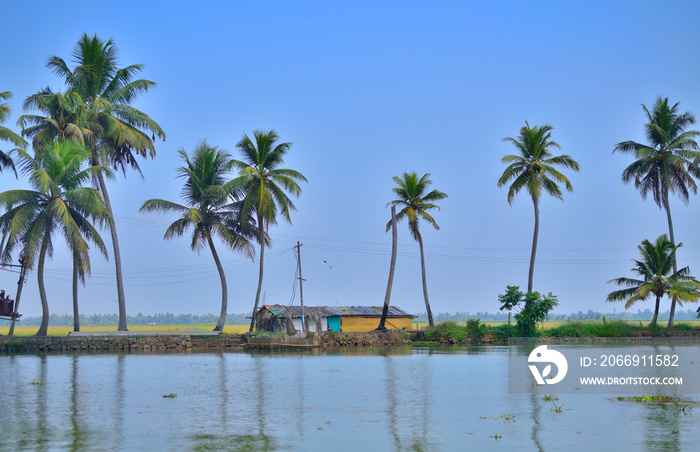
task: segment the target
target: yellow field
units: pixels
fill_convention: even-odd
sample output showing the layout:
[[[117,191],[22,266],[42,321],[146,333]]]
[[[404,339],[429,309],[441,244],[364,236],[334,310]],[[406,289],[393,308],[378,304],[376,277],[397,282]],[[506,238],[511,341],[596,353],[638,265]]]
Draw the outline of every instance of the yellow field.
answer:
[[[211,324],[169,325],[128,325],[129,331],[212,331],[215,325]],[[35,325],[30,326],[17,324],[15,328],[15,336],[30,336],[35,334],[39,327]],[[224,328],[224,333],[235,334],[243,333],[248,331],[249,324],[226,324]],[[49,326],[48,331],[48,335],[53,336],[65,336],[73,330],[72,326]],[[91,332],[89,331],[101,332],[116,331],[116,326],[81,326],[81,332]],[[569,322],[565,321],[548,321],[543,324],[542,329],[548,329],[558,327]],[[700,327],[700,319],[690,320],[676,321],[675,323],[681,323],[689,325],[693,327]],[[414,322],[412,324],[412,329],[420,330],[429,328],[427,322]],[[9,326],[0,326],[0,335],[7,335],[9,331]],[[490,326],[500,326],[508,322],[484,322]],[[580,323],[602,323],[602,320],[584,320]],[[625,322],[635,325],[639,324],[640,320],[626,320]],[[659,325],[665,327],[667,320],[659,320]],[[650,320],[642,320],[642,325],[647,326]]]
[[[547,329],[556,328],[574,321],[546,321],[541,326],[542,329]],[[700,327],[700,319],[696,319],[692,320],[678,320],[674,321],[675,325],[680,323],[689,325],[693,327]],[[413,321],[413,329],[428,329],[428,321],[418,322]],[[494,321],[490,322],[482,322],[489,326],[498,326],[507,324],[507,321],[498,322]],[[574,322],[587,323],[602,323],[602,320],[583,320]],[[624,322],[634,325],[639,325],[640,320],[624,320]],[[665,327],[668,319],[658,319],[658,325]],[[648,326],[651,320],[641,320],[642,326]],[[465,322],[456,322],[463,325]],[[515,325],[514,319],[511,325]]]
[[[210,324],[172,325],[128,325],[129,331],[212,331],[215,325],[216,324]],[[35,325],[16,325],[14,333],[17,336],[30,336],[35,334],[39,327]],[[74,329],[72,326],[49,326],[48,331],[48,335],[53,336],[65,336]],[[81,332],[88,332],[92,331],[99,332],[116,331],[116,326],[81,326]],[[230,325],[226,324],[224,328],[224,333],[243,333],[247,331],[249,326],[240,324]],[[9,331],[9,326],[0,326],[0,335],[7,335]]]

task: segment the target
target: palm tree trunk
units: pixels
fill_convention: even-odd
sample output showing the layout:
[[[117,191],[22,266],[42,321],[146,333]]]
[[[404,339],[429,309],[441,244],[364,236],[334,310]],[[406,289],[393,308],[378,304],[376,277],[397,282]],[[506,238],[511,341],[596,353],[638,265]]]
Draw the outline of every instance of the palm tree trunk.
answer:
[[[103,175],[100,173],[97,175],[100,188],[105,204],[110,215],[108,219],[114,253],[114,260],[115,264],[118,299],[119,318],[118,331],[128,331],[126,321],[125,297],[124,292],[120,251],[117,234],[116,225],[112,209]]]
[[[254,306],[249,332],[253,332],[255,327],[255,315],[258,308],[262,285],[263,279],[263,270],[264,250],[265,246],[263,238],[264,231],[263,226],[262,218],[259,214],[258,218],[258,222],[260,237],[260,251],[259,274],[259,279]]]
[[[664,197],[663,201],[666,212],[669,229],[669,237],[671,242],[675,247],[675,242],[673,228],[673,224],[670,210],[670,206],[668,196],[668,188],[664,188]],[[668,323],[669,328],[673,326],[675,310],[676,306],[676,300],[672,299],[669,318]],[[677,271],[677,262],[676,255],[674,252],[673,259],[673,269],[674,275]]]
[[[42,309],[42,319],[39,330],[37,331],[36,336],[46,336],[47,334],[49,317],[49,311],[44,282],[44,266],[46,253],[48,248],[51,231],[50,225],[47,225],[45,233],[40,250],[37,273],[38,286]]]
[[[79,312],[78,299],[79,275],[79,267],[80,263],[77,255],[73,255],[73,277],[72,284],[73,306],[74,328],[74,332],[79,332],[80,330]]]
[[[207,235],[207,239],[221,279],[222,294],[221,311],[220,316],[218,322],[213,331],[223,331],[224,326],[227,313],[227,284],[224,270],[214,246],[211,236]]]
[[[422,279],[424,299],[425,299],[426,309],[430,328],[434,328],[434,324],[433,317],[428,297],[426,275],[424,253],[422,237],[420,233],[416,230],[416,236],[418,240],[419,244],[421,260]]]
[[[382,331],[386,330],[385,325],[390,303],[390,299],[394,276],[397,253],[397,235],[396,212],[396,207],[392,204],[391,210],[392,240],[392,250],[387,288],[384,301],[380,322],[377,329]]]
[[[657,295],[656,298],[655,309],[653,318],[651,324],[651,326],[656,326],[658,317],[661,296]]]
[[[535,223],[533,235],[533,240],[530,263],[529,269],[528,282],[528,293],[533,292],[533,282],[535,261],[537,246],[539,227],[539,212],[538,201],[533,198],[534,209],[535,217]]]

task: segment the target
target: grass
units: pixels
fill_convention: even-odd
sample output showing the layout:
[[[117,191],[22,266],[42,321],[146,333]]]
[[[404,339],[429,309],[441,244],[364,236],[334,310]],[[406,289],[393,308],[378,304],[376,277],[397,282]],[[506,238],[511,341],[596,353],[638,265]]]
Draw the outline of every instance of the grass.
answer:
[[[696,336],[700,321],[695,320],[679,322],[672,328],[666,328],[663,322],[654,327],[649,326],[650,321],[596,320],[587,321],[558,321],[546,322],[538,327],[538,335],[546,337],[659,337],[682,336]],[[468,340],[484,338],[505,341],[509,338],[517,335],[514,325],[508,325],[504,322],[483,324],[476,320],[470,320],[464,323],[450,321],[437,323],[434,329],[424,328],[423,333],[419,338],[424,341],[455,343],[464,343]]]

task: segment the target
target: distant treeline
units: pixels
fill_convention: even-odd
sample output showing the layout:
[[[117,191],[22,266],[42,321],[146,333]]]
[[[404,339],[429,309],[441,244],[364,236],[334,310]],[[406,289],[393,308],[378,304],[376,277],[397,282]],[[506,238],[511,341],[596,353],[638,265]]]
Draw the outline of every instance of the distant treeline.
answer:
[[[182,314],[177,315],[170,313],[150,315],[145,315],[140,313],[135,316],[127,316],[127,323],[132,324],[145,325],[149,324],[162,325],[176,324],[181,325],[206,323],[215,324],[219,320],[219,315],[209,314],[204,315]],[[93,315],[80,315],[80,319],[81,325],[107,326],[118,325],[119,319],[118,314],[97,314]],[[73,315],[65,314],[60,316],[52,314],[49,319],[49,325],[73,325]],[[250,322],[250,314],[228,314],[225,321],[230,324],[245,324]],[[20,319],[22,325],[40,325],[41,321],[41,316],[36,317],[24,317]],[[0,325],[9,325],[10,321],[4,320],[0,320]]]
[[[647,309],[635,312],[628,311],[609,313],[603,313],[591,311],[574,313],[568,315],[564,314],[553,314],[549,316],[548,320],[559,321],[602,320],[603,316],[608,320],[612,319],[629,320],[651,320],[653,317],[653,310]],[[470,319],[479,319],[484,322],[508,321],[508,312],[489,313],[487,312],[477,312],[473,314],[468,312],[458,312],[453,314],[449,313],[440,313],[434,316],[436,322],[454,321],[455,322],[465,322]],[[698,312],[694,309],[689,309],[684,311],[676,310],[674,317],[677,321],[698,319]],[[427,321],[427,313],[421,313],[414,319],[420,321]],[[670,313],[669,310],[659,313],[659,319],[667,319]]]
[[[210,314],[203,315],[183,314],[175,315],[171,313],[148,315],[139,314],[135,316],[128,316],[126,321],[130,324],[148,325],[146,324],[165,325],[173,324],[184,325],[189,324],[214,323],[218,322],[218,315]],[[550,315],[549,320],[559,321],[600,320],[604,317],[608,320],[614,319],[629,320],[651,320],[653,316],[653,311],[647,309],[634,312],[629,311],[609,313],[602,313],[589,310],[585,313],[581,311],[567,315],[563,314]],[[473,313],[459,311],[453,314],[449,313],[440,313],[434,316],[436,322],[452,321],[457,322],[465,322],[470,319],[479,319],[483,322],[507,321],[508,317],[507,313],[501,312],[497,313],[479,312]],[[118,324],[118,314],[97,314],[93,315],[80,315],[81,325],[109,326]],[[73,325],[73,316],[66,314],[61,316],[51,315],[49,321],[49,325]],[[227,314],[226,323],[231,324],[248,324],[250,320],[250,314]],[[698,313],[694,310],[689,309],[684,311],[676,310],[675,319],[679,321],[698,319]],[[39,325],[42,317],[22,317],[21,323],[27,325]],[[427,321],[427,313],[421,313],[416,316],[415,321]],[[659,314],[660,319],[668,318],[669,314],[668,310]],[[10,325],[9,321],[0,319],[0,325]]]

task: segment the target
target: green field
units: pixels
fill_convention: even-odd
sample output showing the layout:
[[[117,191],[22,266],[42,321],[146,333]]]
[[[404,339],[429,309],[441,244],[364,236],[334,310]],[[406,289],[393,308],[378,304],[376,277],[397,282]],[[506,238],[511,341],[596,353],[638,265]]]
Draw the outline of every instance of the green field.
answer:
[[[573,321],[560,320],[556,321],[547,321],[539,326],[542,329],[546,330],[559,327],[563,325],[569,324],[574,322],[584,324],[603,324],[602,320],[579,320]],[[685,324],[694,327],[700,327],[700,319],[695,319],[693,320],[676,320],[674,324]],[[641,321],[641,326],[648,326],[652,320],[623,320],[623,322],[635,326],[639,326]],[[413,328],[419,330],[428,328],[428,321],[413,321]],[[503,321],[499,322],[495,321],[482,322],[486,324],[486,325],[495,327],[507,324],[507,321]],[[667,318],[658,320],[658,325],[665,327],[668,320]],[[511,323],[515,326],[515,320]]]

